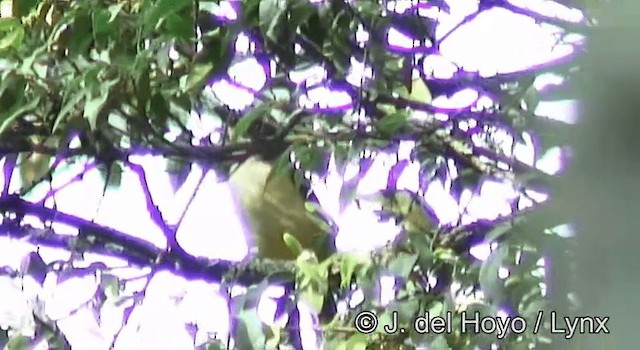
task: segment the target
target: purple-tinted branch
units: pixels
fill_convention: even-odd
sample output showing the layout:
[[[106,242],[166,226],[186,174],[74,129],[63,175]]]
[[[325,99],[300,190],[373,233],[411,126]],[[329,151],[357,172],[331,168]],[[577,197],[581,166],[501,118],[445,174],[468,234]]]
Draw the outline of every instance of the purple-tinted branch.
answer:
[[[476,18],[482,11],[477,11],[473,13],[468,15],[457,24],[440,38],[438,38],[438,44],[440,44],[445,40],[454,32],[464,25],[470,22]]]
[[[445,79],[429,78],[427,83],[437,86],[463,87],[467,88],[474,87],[487,88],[497,86],[501,84],[519,81],[523,79],[532,78],[544,73],[564,73],[575,67],[575,60],[579,52],[547,62],[544,62],[518,71],[505,73],[498,73],[488,77],[483,77],[475,72],[462,72],[450,78]]]
[[[5,159],[5,163],[3,165],[3,172],[4,176],[3,177],[5,180],[2,192],[2,196],[5,196],[9,194],[9,189],[12,176],[14,170],[16,165],[17,159],[17,154],[14,153],[6,155]]]
[[[272,277],[276,280],[288,280],[293,273],[295,263],[263,260],[244,265],[238,270],[239,265],[236,261],[212,260],[195,257],[184,252],[175,250],[168,252],[144,240],[132,236],[126,233],[68,214],[30,202],[24,200],[15,195],[0,197],[0,212],[15,212],[18,216],[33,215],[44,221],[58,222],[77,228],[82,236],[95,238],[88,248],[92,252],[125,259],[130,263],[138,266],[147,267],[152,265],[159,270],[168,270],[188,278],[219,282],[231,273],[234,281],[239,284],[250,285],[262,280],[267,276],[272,276],[274,271],[280,271],[279,276]],[[0,227],[0,234],[20,238],[29,237],[29,241],[38,244],[68,249],[76,244],[77,237],[65,235],[59,235],[50,229],[29,229],[6,220]]]
[[[62,223],[77,228],[79,231],[80,235],[92,235],[99,239],[124,247],[146,257],[149,261],[153,261],[158,256],[160,252],[158,248],[148,242],[125,233],[60,211],[27,201],[15,195],[0,197],[0,211],[7,212],[15,212],[18,216],[27,215],[32,215],[37,217],[43,221],[49,221]]]
[[[75,244],[76,236],[64,235],[59,235],[54,233],[49,229],[40,229],[31,227],[27,225],[22,225],[18,227],[10,223],[0,224],[0,235],[5,235],[12,238],[23,239],[37,246],[45,246],[67,250]],[[91,247],[91,252],[107,256],[122,259],[136,266],[148,266],[151,262],[149,258],[135,253],[131,250],[126,248],[123,250],[106,247],[101,244],[96,244]],[[158,248],[158,254],[160,253]]]
[[[195,188],[189,198],[186,205],[179,218],[175,226],[174,237],[183,221],[186,216],[186,214],[192,203],[202,184],[208,172],[204,171],[203,171],[201,175]]]
[[[126,162],[129,154],[143,153],[168,157],[187,158],[197,163],[206,164],[214,164],[218,162],[229,161],[236,159],[239,153],[245,153],[250,150],[253,145],[251,142],[241,142],[230,145],[222,147],[216,146],[198,146],[175,144],[168,145],[162,144],[155,144],[150,147],[139,146],[128,150],[115,148],[111,148],[106,156],[110,158]],[[27,152],[49,155],[64,158],[70,158],[83,155],[92,157],[96,155],[93,150],[85,148],[75,148],[62,151],[54,147],[47,146],[42,144],[29,144],[20,139],[10,139],[0,145],[0,154],[9,154]]]
[[[144,168],[138,164],[127,162],[127,166],[137,175],[142,190],[144,194],[147,209],[153,222],[161,229],[167,241],[167,248],[170,250],[177,250],[182,251],[182,249],[176,241],[176,233],[167,223],[163,216],[161,211],[158,206],[154,203],[151,192],[149,187]]]

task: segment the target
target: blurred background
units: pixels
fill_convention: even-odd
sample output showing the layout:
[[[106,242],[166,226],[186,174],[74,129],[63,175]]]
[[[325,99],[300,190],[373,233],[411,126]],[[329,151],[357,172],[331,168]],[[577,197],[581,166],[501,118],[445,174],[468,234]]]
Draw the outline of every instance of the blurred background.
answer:
[[[640,129],[640,27],[637,20],[640,15],[640,3],[633,1],[614,1],[601,8],[599,26],[591,33],[588,53],[583,57],[584,67],[582,72],[587,78],[580,88],[583,95],[579,110],[581,121],[569,135],[574,151],[574,161],[564,177],[557,195],[568,218],[573,217],[579,225],[579,253],[576,263],[580,271],[575,289],[584,295],[584,307],[587,314],[609,316],[610,335],[581,337],[576,347],[582,349],[630,349],[638,346],[637,323],[640,309],[636,300],[640,285],[639,260],[640,237],[637,232],[640,225],[640,154],[640,139],[637,133]]]

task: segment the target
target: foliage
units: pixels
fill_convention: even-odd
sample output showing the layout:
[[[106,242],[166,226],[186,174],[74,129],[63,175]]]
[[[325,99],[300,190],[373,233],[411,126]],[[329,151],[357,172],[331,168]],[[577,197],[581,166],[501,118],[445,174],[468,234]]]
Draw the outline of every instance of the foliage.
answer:
[[[267,284],[260,281],[268,276],[297,287],[297,296],[319,311],[323,309],[327,290],[345,299],[358,287],[365,295],[363,303],[321,326],[326,349],[397,349],[427,346],[431,349],[471,349],[495,344],[508,349],[526,349],[551,341],[547,328],[535,334],[530,327],[522,334],[510,333],[501,340],[492,335],[454,332],[437,336],[411,331],[388,335],[380,328],[365,336],[353,327],[358,312],[375,311],[381,325],[397,316],[398,324],[409,331],[415,318],[425,314],[458,317],[463,310],[494,316],[502,308],[534,324],[539,311],[553,309],[567,301],[567,290],[546,296],[544,286],[549,283],[536,264],[541,258],[554,259],[547,247],[554,246],[562,255],[568,253],[570,242],[549,230],[563,222],[547,215],[554,212],[552,203],[491,222],[441,227],[405,226],[397,240],[365,257],[340,252],[321,262],[304,252],[294,264],[296,273],[277,264],[260,273],[235,271],[223,262],[210,263],[187,255],[175,242],[175,228],[168,227],[150,198],[150,212],[167,237],[170,251],[165,252],[118,232],[26,202],[19,197],[49,178],[58,161],[83,155],[93,156],[105,174],[105,186],[117,186],[122,168],[136,169],[127,156],[145,149],[171,159],[176,175],[189,163],[225,168],[256,152],[280,159],[278,170],[289,168],[289,150],[300,163],[297,171],[327,172],[327,154],[333,154],[341,168],[348,162],[360,162],[360,176],[345,184],[340,198],[344,203],[356,201],[355,187],[367,170],[367,151],[395,148],[401,139],[416,142],[410,161],[421,164],[424,184],[449,178],[457,199],[466,189],[475,193],[487,178],[513,182],[524,194],[527,189],[552,186],[554,178],[502,152],[487,130],[503,130],[519,141],[525,132],[533,132],[541,142],[540,154],[561,142],[558,125],[533,115],[539,97],[532,84],[537,75],[548,72],[568,75],[575,63],[555,63],[522,72],[483,77],[460,71],[450,79],[434,79],[423,72],[419,79],[427,85],[417,85],[411,71],[427,56],[438,52],[434,31],[437,21],[424,19],[411,11],[395,15],[373,0],[327,1],[315,5],[307,0],[254,0],[235,2],[240,17],[235,20],[212,15],[223,3],[218,1],[150,0],[18,1],[14,18],[0,20],[0,144],[4,154],[20,154],[19,169],[26,186],[18,195],[3,193],[0,210],[37,216],[44,220],[62,220],[81,229],[79,237],[54,239],[55,232],[40,234],[7,215],[2,227],[44,245],[62,241],[74,252],[97,250],[126,258],[133,264],[170,268],[180,265],[182,274],[204,272],[208,279],[255,285],[246,294],[233,300],[233,339],[239,349],[259,349],[298,341],[293,321],[284,329],[269,329],[257,319],[256,300]],[[226,76],[229,66],[252,56],[272,74],[264,87],[255,92],[256,102],[243,110],[235,110],[206,95],[207,85],[216,77]],[[287,73],[320,63],[328,71],[329,85],[350,95],[357,105],[353,109],[322,106],[301,109],[297,102],[313,85],[291,83]],[[462,88],[475,88],[496,97],[495,105],[483,110],[473,108],[445,109],[431,105],[430,96],[451,95]],[[192,145],[192,134],[187,126],[191,111],[210,114],[225,130],[221,141]],[[386,43],[385,31],[391,24],[425,45],[413,50],[394,49]],[[372,67],[374,74],[358,87],[345,83],[352,56]],[[389,275],[396,281],[395,299],[387,305],[380,302],[378,280]],[[478,242],[499,242],[486,261],[477,261],[468,250]],[[240,33],[248,33],[257,44],[254,53],[235,54],[233,46]],[[41,320],[37,334],[64,342],[53,321]],[[116,278],[102,276],[102,291],[117,300],[120,287]],[[9,349],[22,349],[35,340],[15,335],[5,346]],[[459,296],[480,290],[484,296],[470,305],[460,304]],[[280,311],[295,321],[296,309],[287,297]],[[481,1],[481,9],[497,6],[513,8],[507,1]],[[357,30],[367,30],[371,38],[365,45],[354,39]],[[403,212],[382,209],[380,215],[404,221]],[[367,117],[354,125],[348,117],[362,109]],[[429,5],[447,11],[446,2],[429,0]],[[415,118],[416,111],[448,118]],[[459,173],[453,177],[446,165],[452,159]],[[478,127],[463,129],[460,125],[474,119]],[[48,266],[21,272],[35,276]],[[225,344],[211,343],[207,349],[225,348]],[[509,271],[508,277],[498,277],[501,267]],[[70,146],[73,139],[80,139],[80,146]],[[63,271],[76,269],[66,264]],[[37,263],[34,257],[26,267]]]

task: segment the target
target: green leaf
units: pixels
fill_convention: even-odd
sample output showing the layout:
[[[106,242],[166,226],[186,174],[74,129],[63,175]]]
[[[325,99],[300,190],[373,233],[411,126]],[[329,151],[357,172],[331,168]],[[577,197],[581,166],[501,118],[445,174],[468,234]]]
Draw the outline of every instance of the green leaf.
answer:
[[[92,12],[92,20],[93,34],[97,36],[102,34],[111,32],[116,28],[111,24],[110,19],[112,15],[108,10],[98,9]]]
[[[504,285],[504,283],[498,276],[498,272],[508,255],[508,246],[499,246],[496,250],[492,251],[490,255],[486,261],[484,261],[480,269],[479,276],[479,284],[484,294],[488,299],[498,303],[502,301]]]
[[[207,345],[206,350],[223,350],[227,348],[219,341],[214,341],[216,342]]]
[[[403,279],[406,279],[412,271],[416,263],[418,258],[418,254],[399,253],[389,264],[388,269],[397,276]]]
[[[5,346],[4,349],[7,350],[25,350],[29,349],[29,348],[31,341],[29,337],[21,335],[16,335],[18,336],[13,336]]]
[[[41,98],[40,96],[36,96],[23,105],[18,104],[13,108],[7,112],[0,114],[0,119],[2,122],[0,125],[0,136],[6,133],[8,129],[13,123],[13,122],[38,106]]]
[[[14,28],[6,34],[0,38],[0,50],[5,50],[9,48],[18,48],[22,43],[24,39],[25,33],[23,26],[19,26]]]
[[[428,311],[430,315],[438,316],[442,315],[445,308],[444,303],[440,301],[436,301],[434,302],[433,302]]]
[[[143,115],[146,115],[146,112],[150,97],[151,92],[150,83],[150,69],[148,65],[144,65],[140,70],[136,84],[136,94],[139,112]]]
[[[290,26],[296,28],[302,24],[307,23],[312,15],[316,12],[316,8],[310,1],[306,0],[298,0],[292,5],[290,9],[288,21]]]
[[[419,309],[419,300],[416,298],[409,298],[405,300],[394,303],[393,308],[397,311],[398,319],[398,323],[406,323],[411,322],[415,319],[416,313]]]
[[[91,34],[92,32],[92,17],[85,13],[81,14],[78,14],[73,17],[72,31],[68,45],[69,54],[71,57],[84,54],[88,51],[90,45],[94,38]]]
[[[393,135],[399,130],[407,124],[408,113],[398,112],[386,116],[379,120],[376,124],[376,128],[381,132],[387,135]]]
[[[272,106],[268,103],[261,103],[256,107],[251,110],[239,119],[239,120],[233,128],[232,139],[234,142],[245,137],[251,125],[259,119],[263,117],[268,113]]]
[[[84,72],[82,81],[80,86],[86,91],[91,94],[95,94],[99,93],[102,83],[98,77],[100,73],[104,71],[101,66],[97,65],[88,69]]]
[[[100,88],[99,95],[95,97],[91,96],[92,94],[88,92],[87,100],[84,107],[84,113],[83,115],[89,123],[91,130],[95,130],[97,127],[99,122],[98,118],[102,109],[107,101],[109,97],[111,87],[117,83],[117,80],[113,80],[108,82],[103,82]]]
[[[443,248],[439,247],[435,249],[434,254],[434,259],[438,261],[449,262],[454,262],[457,258],[456,254],[455,253],[452,249],[448,248]]]
[[[118,162],[112,162],[109,171],[109,179],[107,185],[110,187],[114,188],[118,188],[121,184],[123,170],[122,165]]]
[[[12,18],[8,18],[10,19],[4,19],[0,21],[0,32],[8,32],[13,30],[21,26],[21,24],[20,20]]]
[[[346,255],[342,258],[340,267],[341,285],[341,289],[348,289],[351,284],[352,279],[357,266],[361,263],[358,259],[351,255]]]
[[[345,350],[365,350],[367,349],[368,341],[368,336],[364,334],[355,332],[356,333],[351,336],[346,343],[346,345]]]
[[[263,325],[257,312],[258,304],[264,291],[269,285],[266,279],[259,284],[249,287],[246,293],[233,298],[232,305],[236,311],[233,316],[232,323],[232,332],[234,341],[239,349],[264,349],[267,340],[263,330]]]
[[[200,90],[201,88],[207,81],[209,79],[214,67],[212,63],[207,63],[205,64],[196,64],[191,71],[187,77],[185,85],[183,88],[183,92],[188,92],[196,90]]]
[[[313,202],[307,201],[305,203],[305,208],[308,212],[313,213],[315,213],[321,211],[320,209],[321,209],[319,205]]]
[[[58,115],[56,118],[53,129],[54,134],[60,127],[63,123],[67,121],[67,118],[70,114],[82,100],[86,98],[86,94],[75,94],[71,100],[66,100]]]
[[[160,0],[153,2],[151,0],[147,0],[144,7],[145,11],[143,17],[143,30],[145,34],[158,29],[165,19],[170,15],[181,11],[192,4],[192,0]]]
[[[322,148],[316,146],[310,145],[300,146],[294,148],[294,153],[297,161],[299,161],[302,169],[306,171],[319,172],[324,172],[328,166],[328,159],[325,160],[322,153]]]
[[[89,98],[85,103],[84,112],[84,116],[89,123],[91,130],[95,130],[97,126],[98,118],[99,114],[102,109],[108,98],[108,94],[101,94],[98,96],[93,98]]]
[[[513,229],[513,223],[510,221],[506,221],[497,225],[485,236],[485,240],[488,242],[492,242],[496,240]]]
[[[263,325],[256,311],[241,311],[235,318],[234,339],[237,343],[238,348],[251,350],[252,349],[264,349],[267,340],[263,330]]]
[[[8,71],[0,76],[0,110],[4,111],[9,110],[17,105],[22,102],[24,95],[24,91],[26,87],[26,81],[21,77],[11,74],[11,76]]]
[[[448,344],[446,337],[442,335],[437,335],[434,340],[430,342],[430,344],[429,349],[436,350],[450,350],[451,348]]]
[[[293,252],[295,256],[297,256],[301,254],[303,250],[302,246],[298,240],[292,235],[288,233],[284,233],[283,236],[283,240],[289,249]]]
[[[23,17],[28,15],[36,6],[42,0],[12,0],[15,2],[17,1],[18,8],[20,12],[17,14],[13,14],[18,17]]]
[[[167,16],[164,23],[165,28],[168,34],[173,38],[187,40],[195,37],[195,33],[192,18],[174,13]]]
[[[113,22],[120,12],[125,4],[124,2],[120,2],[122,3],[111,5],[109,6],[107,11],[108,11],[110,15],[109,18],[108,23],[109,23]]]
[[[157,121],[160,125],[164,125],[164,124],[171,112],[170,113],[169,105],[164,97],[161,93],[156,93],[151,96],[150,105],[149,107],[151,112],[151,116],[150,117]]]
[[[286,6],[284,6],[277,0],[264,0],[259,2],[259,25],[261,30],[266,37],[275,42],[279,39],[276,31],[282,19],[286,17],[287,10]]]

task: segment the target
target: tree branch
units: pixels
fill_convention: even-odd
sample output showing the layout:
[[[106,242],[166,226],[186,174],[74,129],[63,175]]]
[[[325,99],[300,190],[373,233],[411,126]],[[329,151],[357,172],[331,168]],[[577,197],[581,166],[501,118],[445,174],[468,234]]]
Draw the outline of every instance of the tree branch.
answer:
[[[253,261],[247,264],[243,264],[242,269],[237,269],[238,263],[234,261],[218,260],[211,260],[192,256],[183,251],[167,251],[159,248],[149,242],[132,236],[124,232],[91,222],[87,220],[33,203],[24,200],[15,195],[0,197],[0,212],[12,212],[21,217],[25,215],[33,215],[44,221],[63,223],[79,230],[79,236],[58,235],[52,229],[39,229],[17,224],[5,218],[5,223],[0,225],[1,234],[18,238],[27,238],[32,243],[68,249],[78,245],[78,239],[86,239],[89,245],[88,249],[94,252],[124,259],[135,265],[145,267],[153,265],[160,269],[167,269],[192,278],[218,282],[227,277],[240,284],[250,285],[269,277],[273,277],[275,281],[280,280],[290,280],[294,270],[295,263],[291,262],[270,261],[265,259]]]

